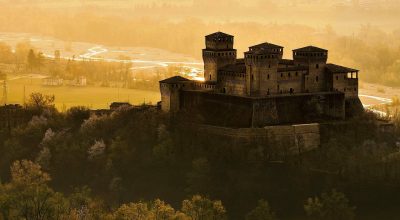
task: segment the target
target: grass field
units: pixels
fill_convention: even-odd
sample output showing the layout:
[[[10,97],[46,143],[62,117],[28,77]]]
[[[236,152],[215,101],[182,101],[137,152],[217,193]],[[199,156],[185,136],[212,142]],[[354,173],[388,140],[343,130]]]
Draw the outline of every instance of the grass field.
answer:
[[[26,101],[31,93],[38,92],[49,95],[55,95],[55,105],[60,110],[64,110],[74,106],[85,106],[94,109],[102,109],[109,108],[110,103],[119,101],[124,102],[128,101],[132,104],[152,103],[155,104],[160,100],[160,95],[158,91],[152,91],[129,89],[101,87],[88,86],[86,87],[76,87],[64,86],[56,87],[42,86],[42,79],[35,79],[23,78],[19,79],[8,81],[8,103],[18,103],[22,104],[24,100],[24,85]]]

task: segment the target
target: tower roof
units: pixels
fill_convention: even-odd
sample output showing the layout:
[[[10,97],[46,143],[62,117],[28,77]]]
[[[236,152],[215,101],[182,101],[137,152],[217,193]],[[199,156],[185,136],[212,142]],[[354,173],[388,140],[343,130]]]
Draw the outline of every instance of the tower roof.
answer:
[[[212,39],[214,40],[227,37],[234,37],[234,36],[221,32],[217,32],[207,35],[206,36],[207,39]]]
[[[263,43],[248,47],[251,49],[257,49],[255,50],[259,49],[263,50],[264,49],[280,49],[284,47],[277,45],[271,43],[265,42]]]
[[[334,64],[326,64],[326,67],[329,72],[334,73],[343,73],[358,72],[359,70],[354,69],[342,66],[341,66]]]
[[[180,83],[190,81],[189,79],[179,76],[174,76],[169,78],[168,78],[161,81],[159,82],[161,83],[172,84],[176,83]]]
[[[313,46],[306,46],[308,47],[304,47],[293,50],[295,52],[327,52],[328,50],[321,48]]]

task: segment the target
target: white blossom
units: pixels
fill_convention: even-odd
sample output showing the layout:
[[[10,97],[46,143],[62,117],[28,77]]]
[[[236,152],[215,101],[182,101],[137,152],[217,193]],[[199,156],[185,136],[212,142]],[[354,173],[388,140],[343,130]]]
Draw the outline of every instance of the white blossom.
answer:
[[[98,141],[96,140],[94,144],[88,149],[88,155],[89,159],[94,159],[103,154],[105,154],[104,153],[106,146],[103,140]]]

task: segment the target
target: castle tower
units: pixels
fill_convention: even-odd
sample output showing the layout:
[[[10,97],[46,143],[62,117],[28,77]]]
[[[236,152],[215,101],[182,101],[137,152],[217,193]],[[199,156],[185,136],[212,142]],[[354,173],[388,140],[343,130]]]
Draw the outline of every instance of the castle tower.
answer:
[[[303,90],[306,92],[319,92],[327,90],[327,80],[325,74],[325,69],[328,57],[328,51],[324,49],[312,46],[308,46],[300,49],[293,50],[293,54],[294,64],[297,66],[303,66],[308,67],[308,75],[305,76],[304,81],[304,86]]]
[[[218,71],[220,68],[229,64],[233,64],[236,62],[237,52],[233,47],[234,41],[234,36],[230,35],[220,32],[216,32],[205,37],[206,47],[203,51],[204,71],[204,77],[206,82],[216,82],[218,78]]]
[[[249,51],[245,52],[246,75],[246,79],[247,95],[255,96],[262,95],[277,94],[279,91],[279,86],[277,78],[277,73],[279,62],[282,58],[283,54],[283,47],[276,45],[268,43],[261,43],[263,44],[256,45],[249,48]]]
[[[185,78],[179,76],[175,76],[170,78],[160,81],[161,103],[161,110],[165,112],[171,112],[173,113],[179,111],[181,105],[180,98],[180,93],[181,91],[184,87],[189,85],[191,81]]]

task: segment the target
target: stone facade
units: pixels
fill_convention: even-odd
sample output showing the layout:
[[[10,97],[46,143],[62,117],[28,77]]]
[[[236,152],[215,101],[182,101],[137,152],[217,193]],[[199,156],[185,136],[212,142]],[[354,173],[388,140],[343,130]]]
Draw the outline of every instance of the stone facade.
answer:
[[[161,109],[166,112],[177,112],[183,109],[201,115],[207,124],[236,127],[261,127],[273,125],[316,122],[320,119],[342,120],[356,114],[355,112],[362,111],[362,105],[358,98],[358,70],[327,63],[328,57],[328,51],[314,46],[309,46],[293,50],[293,60],[282,59],[284,50],[282,46],[269,43],[263,43],[250,47],[242,59],[237,59],[237,54],[234,48],[234,36],[220,32],[205,36],[206,47],[203,51],[204,67],[204,82],[188,80],[182,77],[174,77],[160,81],[161,99]]]
[[[244,144],[252,144],[257,143],[258,145],[269,146],[273,146],[281,149],[276,149],[276,151],[287,156],[292,155],[296,155],[316,149],[320,146],[320,124],[299,124],[297,125],[268,126],[263,128],[230,128],[213,126],[203,125],[199,125],[200,133],[206,136],[221,137],[227,137],[233,144],[237,143]],[[273,158],[277,160],[282,158]]]

